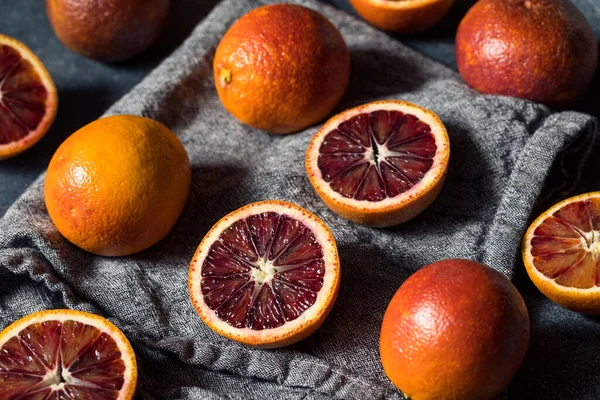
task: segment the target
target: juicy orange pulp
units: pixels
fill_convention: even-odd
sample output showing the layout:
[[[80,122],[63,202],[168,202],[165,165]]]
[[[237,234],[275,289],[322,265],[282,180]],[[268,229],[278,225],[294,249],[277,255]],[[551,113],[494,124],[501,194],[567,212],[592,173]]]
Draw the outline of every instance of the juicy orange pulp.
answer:
[[[43,64],[35,54],[21,42],[7,36],[0,34],[0,160],[17,155],[31,147],[44,136],[54,120],[57,109],[57,95],[55,86],[49,74]]]

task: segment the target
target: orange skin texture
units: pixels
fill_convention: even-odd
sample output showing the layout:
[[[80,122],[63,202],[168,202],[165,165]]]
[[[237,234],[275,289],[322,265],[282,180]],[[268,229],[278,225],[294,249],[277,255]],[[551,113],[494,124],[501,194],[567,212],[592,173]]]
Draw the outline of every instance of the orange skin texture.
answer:
[[[598,62],[598,45],[596,37],[587,20],[569,0],[481,0],[470,9],[459,26],[456,39],[456,55],[459,72],[470,86],[484,93],[518,97],[560,108],[567,106],[584,93],[593,78]]]
[[[260,7],[248,13],[235,22],[223,37],[217,48],[214,63],[214,78],[219,97],[225,108],[242,123],[271,133],[284,134],[302,130],[320,121],[330,114],[340,102],[348,86],[350,77],[350,57],[345,42],[339,31],[323,16],[307,8],[288,4],[278,4]]]
[[[121,61],[132,58],[147,49],[158,37],[167,19],[169,6],[169,0],[46,0],[46,8],[49,19],[56,34],[60,41],[71,50],[86,57],[108,62]]]
[[[410,34],[423,32],[433,27],[445,17],[455,0],[404,0],[396,1],[392,0],[388,1],[384,0],[350,0],[350,3],[361,17],[372,25],[382,30],[398,33]]]
[[[512,283],[496,271],[476,262],[458,259],[438,261],[423,268],[407,279],[392,299],[384,316],[380,339],[380,354],[384,370],[392,382],[413,400],[440,399],[492,399],[508,384],[518,369],[525,355],[529,343],[530,323],[525,303]]]
[[[188,197],[191,179],[191,170],[187,153],[178,138],[166,127],[160,123],[144,117],[121,115],[100,119],[89,124],[73,134],[60,146],[50,162],[45,180],[44,192],[48,213],[59,231],[66,239],[86,251],[103,256],[120,256],[132,254],[148,248],[163,238],[172,228],[180,216]]]

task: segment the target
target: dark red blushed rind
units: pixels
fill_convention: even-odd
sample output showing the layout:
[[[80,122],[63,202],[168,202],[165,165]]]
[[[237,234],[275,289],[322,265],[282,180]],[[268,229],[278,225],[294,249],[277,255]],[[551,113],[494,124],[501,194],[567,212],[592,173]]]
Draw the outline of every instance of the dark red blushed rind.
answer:
[[[204,303],[222,320],[235,327],[259,330],[277,328],[286,322],[297,318],[316,301],[317,295],[323,284],[323,278],[325,271],[323,260],[323,250],[310,229],[298,220],[282,214],[268,212],[261,214],[255,214],[235,222],[222,232],[219,237],[211,246],[203,263],[201,286]],[[272,280],[261,284],[256,283],[251,272],[258,267],[256,263],[261,258],[267,258],[272,264],[276,272]]]
[[[146,50],[159,36],[167,20],[170,0],[126,0],[118,1],[72,0],[46,0],[46,10],[51,24],[59,40],[69,49],[86,57],[109,62],[122,61],[132,58]]]
[[[560,108],[566,106],[581,95],[589,85],[594,75],[598,62],[598,45],[596,37],[585,17],[569,0],[481,0],[472,7],[460,23],[456,38],[456,54],[458,69],[465,81],[474,88],[484,93],[513,96],[527,99]]]
[[[390,380],[409,396],[426,398],[491,399],[507,386],[523,360],[529,343],[530,323],[527,308],[519,293],[509,280],[491,268],[469,260],[451,259],[436,262],[422,268],[407,279],[393,297],[384,315],[380,338],[380,351],[383,367]]]

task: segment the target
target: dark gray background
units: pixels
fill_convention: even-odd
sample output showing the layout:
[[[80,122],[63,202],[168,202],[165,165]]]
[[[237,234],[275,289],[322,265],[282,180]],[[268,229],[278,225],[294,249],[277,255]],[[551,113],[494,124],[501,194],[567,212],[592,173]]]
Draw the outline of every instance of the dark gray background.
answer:
[[[59,111],[55,122],[46,136],[33,148],[19,157],[0,163],[0,216],[40,173],[44,171],[51,156],[60,143],[74,131],[101,115],[104,110],[124,94],[175,48],[210,9],[216,4],[217,0],[174,0],[168,24],[160,40],[146,53],[129,62],[115,65],[108,65],[88,60],[70,52],[60,44],[52,32],[45,14],[43,0],[0,0],[0,32],[24,41],[42,59],[56,83],[59,94]],[[537,399],[599,399],[600,393],[600,318],[586,317],[561,309],[549,301],[534,288],[519,265],[515,282],[527,302],[532,320],[532,338],[528,355],[521,369],[509,388],[510,398]],[[413,37],[397,37],[400,41],[455,69],[454,36],[458,23],[473,1],[457,1],[448,17],[430,33]],[[594,149],[578,192],[600,190],[598,149]],[[589,19],[596,32],[600,37],[600,0],[579,0],[575,2]],[[598,74],[586,98],[573,108],[600,116],[600,109],[595,95],[600,87]],[[326,0],[331,3],[351,12],[346,0]]]

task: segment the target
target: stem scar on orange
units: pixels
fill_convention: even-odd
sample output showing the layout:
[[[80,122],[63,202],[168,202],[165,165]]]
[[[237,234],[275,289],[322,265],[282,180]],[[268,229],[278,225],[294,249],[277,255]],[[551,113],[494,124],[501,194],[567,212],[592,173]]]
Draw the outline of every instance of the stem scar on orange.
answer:
[[[282,134],[300,131],[318,122],[328,116],[340,102],[348,86],[350,77],[350,57],[344,40],[337,28],[322,15],[305,7],[289,4],[277,4],[260,7],[251,11],[234,23],[222,38],[217,48],[214,60],[214,79],[219,98],[226,109],[242,123],[271,133]]]

